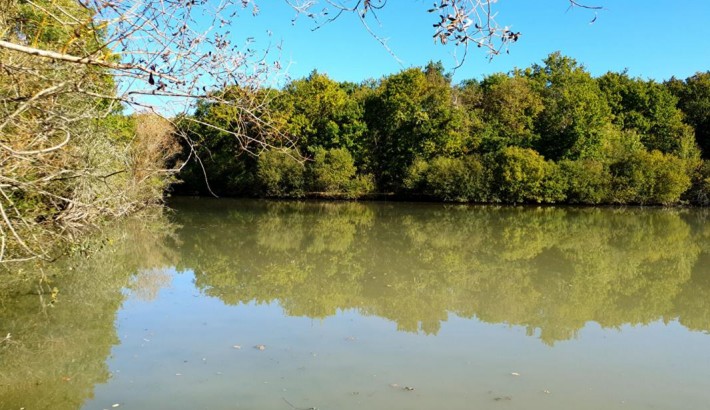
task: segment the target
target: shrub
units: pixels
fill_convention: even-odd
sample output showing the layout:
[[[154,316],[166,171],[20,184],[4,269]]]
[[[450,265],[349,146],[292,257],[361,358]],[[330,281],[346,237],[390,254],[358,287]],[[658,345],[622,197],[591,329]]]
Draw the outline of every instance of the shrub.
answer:
[[[611,164],[610,169],[612,176],[612,183],[611,198],[613,202],[622,203],[655,204],[669,205],[678,202],[681,196],[691,185],[691,180],[688,174],[685,161],[671,154],[664,154],[655,150],[650,153],[646,151],[639,151],[632,153],[625,158]]]
[[[299,155],[296,150],[291,150],[269,149],[260,154],[257,164],[257,180],[260,187],[261,194],[268,197],[302,197],[304,194],[304,186],[305,178],[303,165],[297,159]]]
[[[565,160],[559,163],[562,174],[566,175],[567,181],[567,189],[566,193],[568,201],[572,203],[591,204],[599,204],[604,202],[608,199],[611,180],[610,175],[604,164],[600,161],[592,160],[579,160],[575,161]]]
[[[425,193],[429,194],[446,201],[457,201],[461,202],[470,201],[485,201],[487,197],[486,181],[484,169],[480,161],[474,157],[458,158],[438,157],[433,159],[429,165],[426,175]]]
[[[351,181],[355,176],[357,170],[355,166],[352,156],[348,150],[343,148],[326,149],[318,148],[315,152],[314,158],[309,168],[311,180],[311,188],[315,191],[329,193],[342,193],[348,191],[350,187]]]
[[[429,163],[421,157],[417,157],[409,167],[403,181],[404,188],[409,191],[419,193],[424,192],[426,188],[426,177],[429,167]]]
[[[174,180],[172,170],[166,170],[168,162],[172,160],[180,151],[180,146],[175,136],[175,129],[169,121],[159,116],[152,114],[140,114],[135,116],[135,138],[130,142],[129,157],[129,165],[130,175],[128,191],[132,200],[144,203],[156,202],[161,200],[166,189]]]
[[[370,175],[357,175],[357,169],[354,163],[354,159],[348,150],[344,148],[338,148],[328,149],[318,148],[315,152],[314,158],[308,169],[310,188],[313,191],[328,195],[337,196],[353,199],[360,197],[374,191],[374,178]]]
[[[500,199],[505,202],[517,203],[530,202],[542,202],[546,201],[545,183],[550,173],[550,166],[540,154],[533,150],[511,146],[504,148],[489,158],[495,161],[491,164],[493,171],[493,178]]]

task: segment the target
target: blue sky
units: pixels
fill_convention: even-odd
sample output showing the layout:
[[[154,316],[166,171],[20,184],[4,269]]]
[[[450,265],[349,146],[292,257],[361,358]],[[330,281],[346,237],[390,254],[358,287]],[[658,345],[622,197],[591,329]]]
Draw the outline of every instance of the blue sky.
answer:
[[[627,69],[632,76],[662,80],[675,76],[682,78],[710,69],[710,0],[587,0],[587,4],[604,6],[594,24],[589,24],[595,12],[577,8],[568,10],[568,0],[500,0],[496,5],[498,23],[522,33],[521,40],[511,48],[510,54],[497,56],[491,63],[480,49],[471,49],[464,65],[455,72],[455,81],[472,78],[479,79],[488,74],[507,71],[539,62],[552,52],[559,51],[583,64],[594,75]],[[402,66],[363,27],[355,15],[342,15],[340,19],[312,32],[314,24],[303,16],[293,26],[290,22],[295,13],[281,0],[260,1],[261,13],[254,18],[245,13],[235,20],[232,31],[235,36],[254,36],[262,44],[267,41],[266,30],[272,31],[272,42],[282,41],[281,59],[292,78],[301,78],[316,69],[339,81],[360,81],[393,73],[410,66],[421,66],[432,60],[441,60],[448,69],[456,66],[452,49],[433,44],[432,38],[435,16],[426,12],[433,2],[420,0],[389,0],[386,7],[379,12],[381,26],[371,20],[373,30],[388,41],[389,46],[403,62]]]

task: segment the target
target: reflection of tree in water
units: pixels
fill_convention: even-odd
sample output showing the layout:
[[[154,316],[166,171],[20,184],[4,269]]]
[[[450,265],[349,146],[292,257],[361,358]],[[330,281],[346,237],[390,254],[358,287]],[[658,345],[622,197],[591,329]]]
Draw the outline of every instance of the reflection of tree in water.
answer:
[[[131,278],[129,286],[132,291],[132,295],[139,300],[147,302],[152,301],[156,299],[160,290],[169,286],[171,282],[172,278],[165,270],[164,268],[149,268],[145,269],[141,269]]]
[[[339,309],[352,309],[394,320],[400,330],[436,333],[450,313],[491,322],[525,326],[547,343],[571,338],[590,320],[607,327],[676,319],[694,329],[710,330],[710,320],[700,317],[708,311],[710,288],[707,265],[710,235],[696,227],[698,214],[694,211],[652,209],[634,210],[549,208],[477,207],[416,204],[310,203],[245,201],[220,203],[205,201],[198,209],[182,208],[176,215],[183,228],[180,233],[183,268],[195,270],[197,287],[229,304],[279,301],[288,314],[323,317],[335,314]]]
[[[27,273],[21,283],[14,283],[12,290],[7,286],[0,295],[0,332],[11,334],[11,342],[0,344],[0,408],[55,409],[79,409],[84,401],[93,395],[94,384],[107,382],[110,376],[106,363],[112,346],[119,342],[114,325],[116,313],[126,296],[122,289],[131,285],[130,276],[143,267],[167,266],[170,252],[163,243],[166,235],[164,220],[155,220],[148,224],[141,220],[103,232],[85,245],[92,255],[73,258],[48,265],[30,264],[17,268]],[[52,291],[54,287],[58,291],[53,304]],[[40,288],[44,296],[37,296]]]

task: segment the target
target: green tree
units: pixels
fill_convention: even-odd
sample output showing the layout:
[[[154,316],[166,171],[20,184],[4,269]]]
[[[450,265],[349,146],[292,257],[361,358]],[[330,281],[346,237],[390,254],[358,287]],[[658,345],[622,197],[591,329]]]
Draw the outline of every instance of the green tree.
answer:
[[[595,157],[599,148],[602,131],[611,119],[611,112],[604,96],[596,82],[586,70],[573,59],[556,52],[550,55],[543,61],[544,65],[534,65],[528,74],[535,86],[536,91],[542,95],[544,108],[537,118],[535,130],[541,136],[534,148],[548,159],[556,160],[564,158],[572,159],[590,157]]]
[[[400,190],[408,168],[417,156],[428,158],[443,154],[460,154],[466,151],[468,134],[465,130],[465,116],[462,110],[453,104],[450,78],[443,74],[443,65],[430,63],[424,70],[413,68],[385,78],[374,96],[370,98],[366,106],[366,120],[368,124],[368,140],[371,168],[374,172],[381,190]]]
[[[519,75],[510,76],[502,74],[495,74],[485,78],[481,84],[482,92],[482,104],[484,119],[492,130],[487,138],[483,143],[486,150],[493,151],[511,145],[526,148],[531,148],[535,146],[539,137],[536,133],[534,126],[538,116],[544,108],[542,98],[534,88],[532,82],[529,78]]]
[[[0,162],[0,215],[0,261],[16,258],[53,257],[54,245],[76,240],[80,235],[68,235],[71,230],[99,223],[108,218],[118,218],[160,201],[172,171],[165,168],[175,150],[174,128],[166,122],[150,121],[151,116],[142,115],[126,116],[122,114],[115,78],[108,68],[117,65],[118,57],[106,43],[109,39],[108,32],[96,22],[96,9],[71,0],[40,0],[36,2],[3,1],[0,22],[0,60],[4,66],[0,73]],[[78,63],[68,57],[84,56]]]
[[[634,130],[641,136],[641,140],[648,150],[658,150],[662,152],[685,156],[693,156],[693,152],[686,152],[693,144],[692,129],[684,123],[682,113],[676,106],[677,100],[666,87],[651,80],[633,79],[628,77],[626,73],[613,73],[609,72],[596,80],[605,95],[612,111],[614,123],[624,130]]]
[[[353,198],[369,193],[374,189],[372,178],[368,175],[356,175],[357,172],[352,155],[344,148],[335,148],[327,150],[322,148],[318,148],[315,153],[312,163],[309,164],[308,169],[311,189],[323,194]]]
[[[290,82],[285,88],[279,99],[277,107],[287,112],[288,118],[286,126],[286,132],[294,137],[304,152],[310,155],[314,154],[318,148],[344,148],[350,151],[358,151],[366,126],[362,118],[363,114],[362,107],[347,91],[345,87],[331,79],[326,75],[313,71],[308,77]]]
[[[697,73],[683,81],[673,78],[666,82],[665,84],[678,99],[678,106],[684,114],[686,121],[695,129],[695,138],[698,145],[702,151],[703,158],[707,159],[710,158],[710,71]]]
[[[560,171],[568,181],[567,186],[567,201],[572,203],[589,204],[598,204],[606,202],[609,197],[609,192],[611,181],[611,177],[607,166],[603,162],[593,159],[581,159],[577,160],[563,160],[559,163]]]
[[[678,202],[682,194],[691,187],[691,180],[688,174],[685,161],[671,154],[665,154],[655,150],[651,152],[640,150],[629,154],[622,159],[611,164],[610,168],[612,179],[612,189],[611,198],[613,202],[647,204],[659,204],[668,205]]]

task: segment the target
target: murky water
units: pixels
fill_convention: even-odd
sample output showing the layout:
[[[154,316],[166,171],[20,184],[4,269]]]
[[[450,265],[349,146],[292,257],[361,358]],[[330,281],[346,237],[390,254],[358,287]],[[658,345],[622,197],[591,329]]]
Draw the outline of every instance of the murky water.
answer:
[[[45,279],[19,280],[0,299],[0,409],[312,409],[710,409],[710,221],[705,211],[649,209],[508,208],[376,203],[304,203],[184,199],[175,201],[171,226],[162,221],[118,226],[86,246],[90,255],[48,266],[22,267],[42,271]]]

